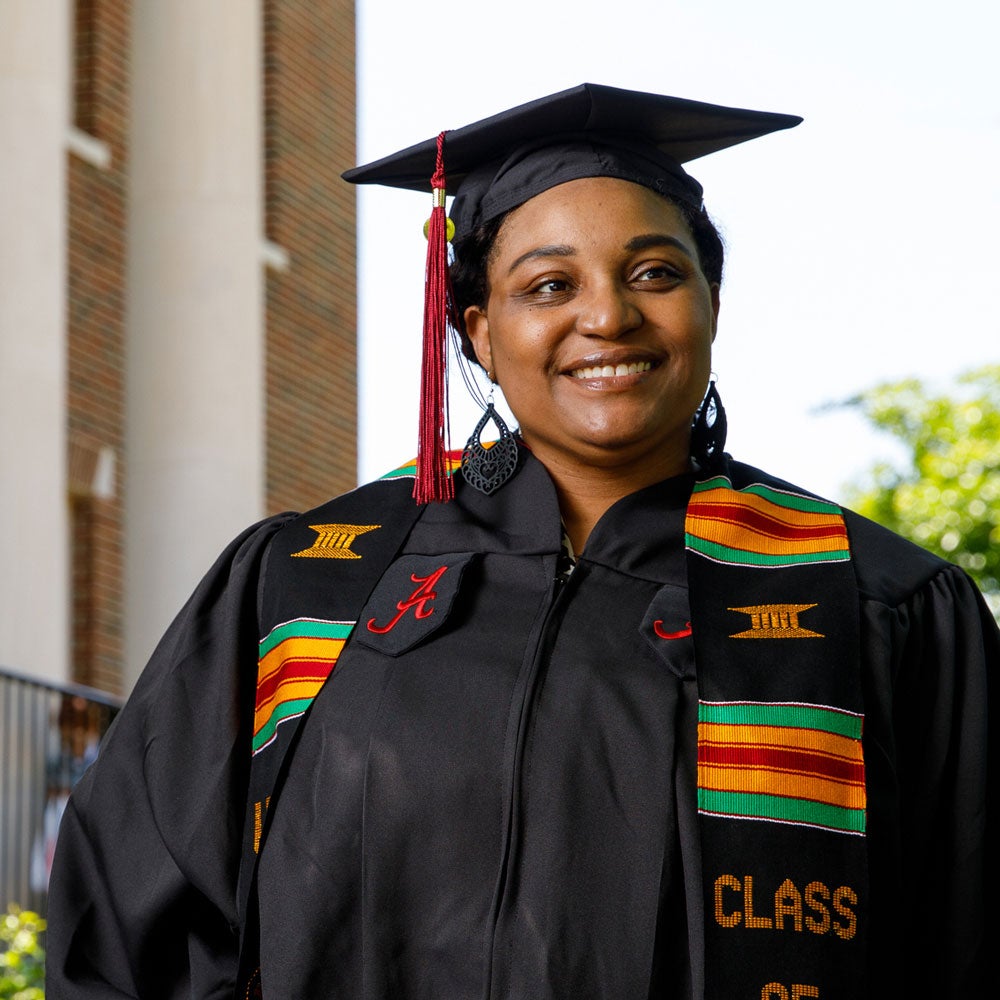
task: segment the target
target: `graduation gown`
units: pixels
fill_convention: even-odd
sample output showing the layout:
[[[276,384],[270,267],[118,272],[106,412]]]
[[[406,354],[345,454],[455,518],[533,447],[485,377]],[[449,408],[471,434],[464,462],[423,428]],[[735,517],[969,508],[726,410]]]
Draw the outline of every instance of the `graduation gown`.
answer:
[[[491,498],[458,485],[455,503],[425,507],[359,613],[358,623],[300,728],[259,859],[260,974],[264,998],[565,998],[700,997],[705,983],[705,925],[715,919],[702,890],[696,783],[698,681],[691,640],[683,526],[692,478],[670,479],[618,501],[597,524],[568,582],[556,581],[562,533],[555,491],[542,466],[528,455],[516,477]],[[161,642],[92,768],[74,792],[63,823],[50,890],[48,997],[229,997],[234,990],[240,923],[238,883],[249,770],[252,742],[258,642],[292,605],[298,618],[322,618],[322,600],[290,580],[272,597],[289,556],[315,550],[328,525],[321,511],[269,519],[238,538],[219,559]],[[985,850],[995,823],[996,749],[986,730],[1000,656],[996,626],[966,575],[869,522],[847,515],[860,607],[868,866],[866,954],[843,953],[866,966],[864,996],[987,996],[985,959],[997,939],[996,868]],[[750,977],[739,988],[746,1000],[821,995],[777,965],[773,983]],[[380,483],[355,491],[373,533],[380,528],[380,496],[401,484]],[[812,937],[790,922],[759,933],[791,950],[811,946]],[[364,533],[339,542],[364,559]],[[821,933],[838,931],[835,912]]]

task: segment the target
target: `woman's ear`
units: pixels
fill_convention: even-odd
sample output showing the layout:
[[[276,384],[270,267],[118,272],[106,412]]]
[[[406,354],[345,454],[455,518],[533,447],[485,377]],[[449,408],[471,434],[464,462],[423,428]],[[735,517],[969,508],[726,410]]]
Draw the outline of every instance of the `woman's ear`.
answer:
[[[488,372],[493,370],[488,318],[485,311],[482,307],[473,305],[467,308],[464,314],[465,328],[479,364]]]
[[[717,333],[719,312],[721,303],[720,298],[720,286],[718,282],[713,282],[710,287],[711,291],[711,300],[713,313],[712,330],[712,338],[713,344]]]

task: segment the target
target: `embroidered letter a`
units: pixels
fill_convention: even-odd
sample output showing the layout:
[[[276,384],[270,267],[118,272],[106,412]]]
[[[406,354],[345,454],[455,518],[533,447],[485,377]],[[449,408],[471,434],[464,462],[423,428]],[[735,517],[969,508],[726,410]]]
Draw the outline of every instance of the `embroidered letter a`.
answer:
[[[434,588],[447,569],[447,565],[443,565],[427,576],[422,577],[412,573],[410,580],[419,585],[408,598],[397,603],[398,613],[384,626],[376,626],[374,616],[368,621],[367,627],[370,632],[378,634],[386,634],[394,628],[412,607],[416,619],[428,618],[434,611],[434,607],[428,608],[427,603],[436,599],[437,594]]]
[[[354,633],[356,642],[385,655],[398,656],[429,638],[449,621],[465,570],[473,557],[471,553],[437,553],[431,554],[405,554],[389,567],[370,597]]]

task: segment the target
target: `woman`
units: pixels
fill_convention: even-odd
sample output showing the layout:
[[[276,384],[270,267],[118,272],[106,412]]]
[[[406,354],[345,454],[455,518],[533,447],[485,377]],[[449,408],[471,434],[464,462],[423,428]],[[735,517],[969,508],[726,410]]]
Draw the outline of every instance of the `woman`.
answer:
[[[327,997],[659,997],[756,998],[986,995],[985,949],[996,940],[996,871],[984,848],[994,824],[995,744],[986,741],[999,652],[996,628],[965,575],[864,520],[723,455],[724,416],[709,379],[719,307],[722,249],[681,160],[796,121],[586,85],[500,115],[347,176],[410,186],[442,159],[456,179],[454,292],[465,349],[502,388],[520,427],[487,450],[470,438],[460,479],[433,475],[439,401],[428,392],[418,482],[452,502],[413,504],[407,468],[305,515],[275,517],[234,542],[173,624],[67,813],[52,885],[49,997]],[[431,239],[444,230],[440,195]]]

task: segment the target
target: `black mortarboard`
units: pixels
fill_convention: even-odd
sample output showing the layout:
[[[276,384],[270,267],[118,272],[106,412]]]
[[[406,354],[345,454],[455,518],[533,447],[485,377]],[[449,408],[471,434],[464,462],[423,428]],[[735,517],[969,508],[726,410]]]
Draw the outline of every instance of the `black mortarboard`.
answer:
[[[444,161],[448,194],[457,195],[450,214],[459,239],[476,227],[558,184],[583,177],[606,176],[633,181],[699,208],[701,203],[701,185],[683,170],[681,164],[759,136],[800,124],[801,117],[734,108],[587,83],[519,106],[444,134]],[[371,183],[427,192],[436,163],[437,139],[431,139],[347,172],[342,176],[351,183]]]
[[[445,194],[455,195],[451,210],[456,245],[478,227],[555,186],[581,178],[610,177],[637,183],[698,210],[702,203],[702,187],[680,164],[751,139],[799,124],[801,117],[731,108],[682,99],[586,83],[502,112],[344,173],[343,178],[352,183],[371,183],[434,193],[434,206],[429,223],[424,324],[424,348],[415,498],[420,502],[448,499],[452,494],[446,458],[445,334],[449,305],[445,211]]]

